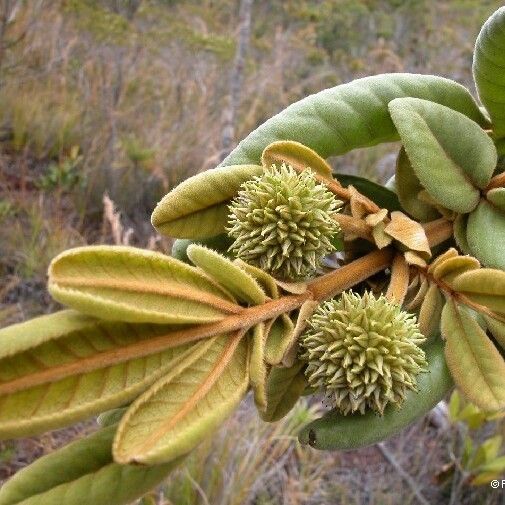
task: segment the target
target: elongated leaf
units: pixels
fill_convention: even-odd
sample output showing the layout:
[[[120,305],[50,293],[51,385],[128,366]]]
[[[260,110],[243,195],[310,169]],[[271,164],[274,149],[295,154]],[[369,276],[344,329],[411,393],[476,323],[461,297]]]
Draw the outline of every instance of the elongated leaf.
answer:
[[[409,96],[422,98],[446,105],[461,112],[484,126],[486,121],[470,94],[465,88],[451,80],[427,75],[395,73],[379,75],[356,80],[352,82],[327,89],[298,101],[264,123],[246,137],[220,165],[225,166],[249,163],[259,163],[262,152],[269,144],[281,140],[291,140],[299,142],[312,149],[324,158],[334,155],[342,154],[356,148],[397,140],[398,136],[387,110],[387,104],[395,98]]]
[[[485,200],[481,200],[477,208],[468,216],[467,233],[467,242],[474,256],[478,258],[485,266],[493,268],[505,269],[505,212],[500,210]]]
[[[241,301],[255,305],[261,304],[266,301],[266,295],[255,279],[239,266],[218,253],[203,246],[194,244],[188,247],[187,253],[192,262],[203,270],[212,278],[232,293],[235,297]]]
[[[488,328],[491,333],[503,350],[505,350],[505,323],[497,320],[488,316],[484,315],[485,320]]]
[[[225,170],[221,168],[206,171],[187,179],[166,195],[157,205],[151,217],[153,226],[162,234],[179,238],[203,238],[210,237],[223,233],[227,224],[228,216],[227,203],[237,194],[242,183],[264,172],[260,165],[244,165],[229,167]]]
[[[462,309],[458,307],[451,298],[446,304],[442,312],[441,330],[446,342],[445,354],[448,366],[458,387],[470,401],[485,411],[496,411],[505,407],[505,362],[496,348],[475,320]]]
[[[222,422],[232,413],[243,397],[249,384],[248,353],[248,344],[246,339],[242,338],[242,332],[228,336],[214,337],[213,344],[201,358],[183,370],[176,367],[134,402],[120,423],[113,450],[115,461],[122,463],[134,462],[149,464],[168,462],[188,452],[217,429]]]
[[[87,417],[124,404],[132,400],[177,364],[183,362],[187,365],[204,353],[210,345],[208,341],[182,345],[175,338],[170,349],[171,327],[164,325],[115,323],[97,320],[71,311],[64,311],[50,316],[45,316],[0,330],[0,438],[11,438],[36,434],[51,429],[62,427]]]
[[[268,364],[273,365],[279,365],[282,361],[287,352],[292,346],[294,339],[294,325],[290,317],[286,314],[282,314],[272,324],[267,336],[265,351],[265,359]]]
[[[431,252],[425,231],[421,224],[411,219],[400,211],[393,211],[391,214],[391,221],[385,226],[384,231],[385,233],[399,242],[409,250],[414,251],[419,254],[425,259],[431,258]]]
[[[431,283],[419,311],[418,323],[420,332],[429,339],[440,333],[440,320],[442,311],[445,301],[438,287],[435,283]]]
[[[309,168],[314,172],[328,179],[332,179],[332,169],[330,165],[313,150],[298,142],[288,141],[279,141],[269,145],[265,149],[262,154],[261,160],[264,167],[269,167],[273,164],[278,165],[285,163],[290,165],[299,171]]]
[[[414,171],[420,182],[432,198],[442,206],[460,213],[468,213],[477,206],[480,195],[478,188],[484,189],[489,181],[496,166],[497,154],[493,142],[480,126],[463,114],[444,106],[430,101],[413,98],[394,99],[389,105],[392,118],[399,132],[403,144]]]
[[[476,303],[483,305],[496,312],[505,313],[505,273],[501,270],[481,268],[483,269],[469,271],[458,276],[451,281],[451,287],[456,291],[463,294]]]
[[[443,399],[453,385],[451,377],[445,361],[441,339],[436,339],[424,348],[430,373],[423,373],[418,376],[418,392],[412,391],[408,392],[400,410],[391,405],[387,406],[383,416],[378,416],[372,411],[368,411],[364,415],[358,414],[344,416],[335,411],[331,411],[321,418],[309,424],[300,432],[299,439],[302,444],[308,444],[316,449],[333,450],[349,450],[367,446],[388,438],[396,434],[429,412],[437,403]]]
[[[230,313],[237,313],[242,309],[232,301],[227,293],[200,271],[173,258],[155,252],[128,247],[106,246],[91,246],[68,250],[55,258],[49,267],[49,291],[56,300],[82,312],[103,319],[124,321],[180,324],[209,322],[221,319]]]
[[[504,213],[504,219],[505,217],[505,188],[495,188],[487,192],[486,198],[491,204]]]
[[[480,269],[480,264],[477,259],[470,256],[456,256],[458,257],[449,258],[437,265],[433,270],[432,274],[435,279],[449,282],[457,276],[468,271]]]
[[[88,437],[72,443],[50,454],[39,459],[16,474],[0,490],[0,505],[126,505],[139,498],[161,482],[184,458],[179,458],[167,464],[149,467],[143,466],[121,465],[113,462],[112,453],[112,442],[117,426],[110,426]]]
[[[226,233],[224,233],[211,237],[200,239],[176,239],[172,247],[171,254],[175,258],[189,264],[191,263],[187,255],[187,248],[192,244],[196,243],[202,245],[219,252],[225,256],[229,255],[228,250],[234,241]]]
[[[270,298],[275,299],[279,298],[280,294],[278,288],[276,280],[269,274],[263,270],[257,267],[250,265],[242,260],[237,259],[233,262],[236,264],[250,275],[259,283]]]
[[[266,337],[265,330],[265,324],[261,323],[255,326],[250,344],[250,360],[249,364],[250,372],[250,382],[254,395],[254,399],[255,403],[259,409],[265,409],[267,400],[266,397],[266,389],[267,369],[265,361],[265,341]]]
[[[505,7],[501,7],[489,18],[483,26],[476,41],[473,63],[473,70],[474,78],[480,99],[485,106],[492,120],[494,133],[497,138],[505,137],[505,77],[503,69],[505,68]]]
[[[402,147],[397,158],[395,180],[396,191],[400,202],[405,211],[418,220],[422,222],[430,221],[437,218],[439,214],[436,209],[418,198],[419,193],[424,189],[420,182],[403,147]]]
[[[468,214],[459,214],[454,221],[453,226],[453,233],[455,241],[457,245],[462,252],[466,254],[472,254],[470,247],[467,240],[467,234]]]
[[[354,187],[361,193],[375,202],[379,207],[388,209],[389,211],[402,210],[402,207],[396,194],[389,189],[365,178],[348,174],[334,173],[335,177],[345,188],[351,185]]]
[[[260,415],[263,420],[269,422],[275,422],[285,416],[294,406],[306,388],[307,384],[303,371],[305,363],[299,362],[288,368],[273,367],[268,375],[266,389],[266,398],[267,400],[266,409],[260,411]]]

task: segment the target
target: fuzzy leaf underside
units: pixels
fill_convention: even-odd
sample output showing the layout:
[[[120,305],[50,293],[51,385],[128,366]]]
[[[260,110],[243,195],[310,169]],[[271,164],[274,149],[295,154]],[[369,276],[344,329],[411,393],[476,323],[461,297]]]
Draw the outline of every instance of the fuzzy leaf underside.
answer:
[[[241,268],[238,264],[234,263],[215,251],[199,245],[193,244],[188,247],[187,254],[190,260],[197,266],[201,268],[204,272],[229,291],[239,300],[254,305],[263,304],[266,300],[266,295],[254,278]]]
[[[269,422],[275,422],[285,416],[293,407],[300,397],[307,386],[307,382],[303,372],[304,363],[299,362],[288,368],[273,367],[268,374],[266,385],[266,408],[263,410],[259,410],[260,415],[263,420]]]
[[[293,344],[294,325],[290,317],[286,314],[282,314],[272,324],[268,333],[265,346],[265,359],[268,364],[273,365],[279,365],[282,361],[286,353]]]
[[[468,297],[471,301],[484,306],[495,312],[505,314],[505,272],[501,270],[486,268],[465,272],[450,281],[451,287],[456,291]]]
[[[164,465],[150,466],[119,465],[113,461],[111,447],[117,426],[110,426],[90,436],[72,443],[50,454],[39,459],[12,477],[0,490],[0,505],[126,505],[139,498],[157,485],[182,461],[182,457]]]
[[[398,135],[389,115],[387,105],[392,99],[409,96],[417,97],[443,104],[464,114],[481,125],[486,126],[487,122],[468,90],[456,82],[436,76],[404,73],[396,73],[367,77],[324,90],[294,103],[264,123],[246,137],[220,165],[227,166],[260,162],[262,151],[271,143],[282,140],[290,140],[299,142],[312,149],[324,158],[345,153],[355,148],[372,146],[380,143],[398,140]]]
[[[83,313],[104,319],[139,323],[146,322],[164,324],[182,324],[210,322],[220,320],[229,313],[239,312],[240,308],[223,289],[197,269],[160,253],[130,247],[110,246],[91,246],[68,250],[55,258],[49,268],[49,291],[56,300]]]
[[[491,177],[497,163],[497,154],[493,142],[480,126],[466,116],[445,106],[428,101],[415,98],[394,99],[389,105],[391,116],[398,130],[404,147],[416,176],[432,198],[442,206],[460,213],[468,213],[477,206],[480,196],[479,188],[485,188]]]
[[[266,406],[266,389],[267,367],[265,361],[265,342],[266,336],[264,323],[260,323],[254,327],[250,345],[250,359],[249,363],[250,375],[250,384],[253,391],[255,404],[257,405],[258,409],[264,409]]]
[[[418,193],[424,189],[414,171],[411,163],[403,147],[402,147],[397,158],[395,178],[398,198],[403,208],[412,216],[422,222],[426,222],[437,218],[439,215],[435,208],[418,198]]]
[[[487,201],[482,199],[476,209],[469,214],[466,231],[466,237],[468,245],[473,255],[481,261],[486,266],[492,268],[505,269],[505,211],[501,210]]]
[[[227,203],[237,194],[242,183],[263,173],[263,168],[258,165],[245,165],[208,170],[187,179],[166,195],[157,205],[151,217],[153,226],[162,234],[177,238],[203,238],[210,237],[223,233],[228,221],[228,210]]]
[[[177,366],[173,369],[134,402],[120,423],[113,449],[115,460],[121,463],[134,462],[148,464],[167,462],[187,453],[205,438],[215,431],[219,426],[236,408],[246,392],[249,383],[248,350],[247,340],[238,333],[226,336],[214,337],[211,346],[200,358],[182,371]]]
[[[394,435],[430,411],[437,403],[443,399],[453,385],[451,377],[444,358],[442,339],[437,338],[424,348],[430,373],[421,373],[418,377],[418,391],[409,391],[399,411],[391,405],[387,406],[383,415],[379,416],[370,410],[363,415],[355,414],[345,416],[334,410],[329,412],[321,418],[309,424],[300,432],[299,439],[301,443],[308,444],[317,449],[326,450],[350,450],[371,445]]]
[[[505,408],[505,362],[499,352],[474,318],[452,300],[448,300],[442,312],[441,327],[442,334],[446,340],[445,354],[447,363],[456,384],[468,399],[483,410],[492,412]]]
[[[327,162],[311,149],[298,142],[288,141],[279,141],[269,145],[265,149],[262,154],[261,159],[263,166],[268,168],[273,164],[277,166],[285,163],[300,171],[310,168],[314,172],[328,179],[332,179],[332,168]]]
[[[111,408],[117,407],[132,400],[183,359],[196,360],[208,347],[208,341],[175,346],[162,351],[149,354],[149,346],[158,339],[170,335],[171,327],[165,325],[118,323],[102,321],[80,315],[72,311],[64,311],[53,315],[45,316],[0,330],[1,351],[0,356],[0,439],[32,435],[51,429],[59,428]],[[137,357],[129,358],[129,354],[135,349]]]
[[[474,52],[473,67],[474,78],[480,99],[485,106],[491,118],[495,138],[505,137],[505,16],[505,7],[500,7],[484,24],[477,39]]]
[[[491,333],[502,349],[505,350],[505,323],[497,320],[488,316],[484,316],[485,321],[488,328]]]

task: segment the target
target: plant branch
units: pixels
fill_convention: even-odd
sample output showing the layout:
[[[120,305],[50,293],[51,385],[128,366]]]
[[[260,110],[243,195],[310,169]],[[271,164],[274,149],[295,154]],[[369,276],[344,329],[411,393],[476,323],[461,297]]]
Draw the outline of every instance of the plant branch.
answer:
[[[314,300],[321,301],[330,298],[359,283],[389,266],[393,257],[394,250],[390,248],[386,248],[381,250],[376,250],[334,271],[320,277],[308,283],[308,290],[312,293]]]
[[[422,224],[428,239],[429,246],[433,247],[447,240],[452,236],[453,230],[453,223],[444,218],[441,218],[436,220],[425,223]]]

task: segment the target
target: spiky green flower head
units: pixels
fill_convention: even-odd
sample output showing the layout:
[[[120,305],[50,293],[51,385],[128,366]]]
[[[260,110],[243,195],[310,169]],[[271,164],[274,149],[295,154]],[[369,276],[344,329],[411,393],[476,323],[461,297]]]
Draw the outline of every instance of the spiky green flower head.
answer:
[[[330,404],[345,415],[356,412],[364,413],[369,408],[382,415],[388,403],[400,407],[408,390],[416,390],[418,374],[425,371],[427,364],[423,350],[417,346],[427,340],[420,332],[415,315],[402,311],[399,305],[393,304],[383,296],[376,297],[367,291],[363,296],[350,292],[343,293],[339,299],[329,300],[320,305],[308,322],[308,328],[300,339],[301,358],[309,362],[305,373],[310,385],[326,394]]]
[[[278,169],[274,164],[261,175],[243,183],[237,196],[230,205],[228,234],[235,240],[230,249],[241,259],[268,272],[275,277],[285,280],[299,280],[313,276],[324,257],[335,250],[331,241],[340,231],[340,227],[333,217],[338,211],[342,204],[323,184],[318,183],[312,171],[308,169],[298,174],[290,165],[282,164]]]

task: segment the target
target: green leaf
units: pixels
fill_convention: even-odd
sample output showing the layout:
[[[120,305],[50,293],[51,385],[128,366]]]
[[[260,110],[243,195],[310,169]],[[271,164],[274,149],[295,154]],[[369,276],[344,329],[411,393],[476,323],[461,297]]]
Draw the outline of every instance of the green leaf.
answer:
[[[54,259],[49,268],[49,292],[57,301],[90,315],[104,319],[139,323],[143,322],[181,324],[210,322],[219,320],[231,313],[236,313],[243,309],[231,299],[229,294],[200,271],[168,256],[155,252],[130,247],[108,246],[90,246],[65,251]]]
[[[491,317],[484,315],[485,320],[488,328],[491,333],[502,349],[505,351],[505,323],[497,320]]]
[[[104,428],[119,423],[119,422],[127,410],[127,407],[118,408],[109,410],[102,413],[97,417],[97,422],[100,427]]]
[[[250,344],[251,345],[249,366],[250,370],[250,382],[254,395],[254,400],[259,410],[266,408],[266,389],[267,369],[265,361],[265,341],[266,337],[265,332],[265,323],[259,323],[254,328],[252,338]]]
[[[494,311],[501,313],[505,313],[505,272],[501,270],[483,268],[463,273],[455,278],[450,283],[451,287],[456,291],[466,296],[472,301],[478,304],[483,305]]]
[[[282,314],[272,324],[267,336],[265,351],[265,359],[268,364],[273,365],[279,365],[282,361],[287,351],[289,350],[293,343],[294,335],[294,325],[290,317],[286,314]]]
[[[262,152],[271,143],[281,140],[290,140],[299,142],[312,149],[324,158],[345,153],[356,148],[376,145],[380,143],[398,140],[398,135],[389,115],[387,105],[394,98],[412,96],[426,99],[446,105],[466,115],[483,126],[488,124],[467,89],[451,80],[428,75],[395,73],[379,75],[360,79],[328,89],[307,97],[291,105],[264,123],[246,137],[220,165],[225,166],[260,162]]]
[[[418,320],[419,327],[419,331],[429,339],[434,338],[439,332],[441,314],[445,301],[439,288],[435,283],[430,283],[428,290],[420,308]]]
[[[131,401],[178,363],[182,361],[188,364],[206,351],[209,344],[206,340],[193,344],[183,344],[167,325],[137,324],[100,321],[69,310],[38,318],[0,330],[0,439],[26,436],[61,427],[112,408],[118,407]]]
[[[396,434],[430,411],[439,401],[443,399],[453,385],[451,377],[445,362],[441,339],[436,339],[424,348],[428,363],[429,373],[421,373],[418,377],[418,392],[410,391],[407,395],[400,410],[388,404],[383,416],[377,416],[373,411],[369,411],[363,415],[357,414],[344,416],[333,410],[321,418],[307,425],[300,433],[299,439],[302,444],[308,444],[317,449],[332,450],[345,450],[354,449],[371,445],[388,438]]]
[[[203,246],[193,244],[188,247],[187,254],[190,260],[218,283],[223,286],[233,294],[238,300],[255,305],[263,304],[266,300],[266,295],[255,279],[239,266],[215,251],[213,251]]]
[[[305,363],[299,362],[288,368],[278,367],[273,367],[268,375],[266,387],[266,395],[267,403],[265,409],[259,411],[261,418],[265,421],[270,422],[274,422],[284,417],[294,406],[306,388],[307,384],[303,371]]]
[[[489,113],[493,125],[494,135],[498,138],[505,137],[505,75],[503,70],[505,66],[505,7],[500,7],[484,24],[478,36],[475,46],[473,64],[473,73],[479,97]]]
[[[467,239],[467,234],[468,214],[459,214],[454,221],[453,226],[453,233],[455,241],[457,245],[464,254],[472,254]]]
[[[270,298],[275,299],[279,298],[280,294],[276,280],[269,274],[263,270],[257,267],[251,265],[247,263],[240,259],[235,259],[234,262],[236,264],[250,275],[259,283]]]
[[[427,191],[431,197],[444,207],[460,213],[468,213],[477,206],[480,196],[479,188],[486,188],[496,166],[497,154],[493,142],[481,127],[466,116],[452,109],[430,101],[413,98],[394,99],[388,106],[413,169],[421,184]]]
[[[475,320],[463,309],[457,306],[453,300],[449,298],[442,312],[441,328],[442,334],[446,340],[445,354],[448,366],[458,387],[469,400],[484,411],[496,411],[505,407],[505,362],[496,348]]]
[[[298,142],[288,141],[278,141],[267,146],[261,156],[262,164],[265,168],[269,168],[273,164],[278,165],[285,163],[300,171],[310,168],[314,172],[328,179],[332,179],[332,169],[330,165],[313,150]]]
[[[486,199],[495,207],[500,211],[505,212],[505,188],[495,188],[488,191],[486,195]],[[502,217],[502,219],[505,219],[505,213]]]
[[[416,219],[422,222],[430,221],[440,216],[436,209],[418,198],[419,193],[424,189],[414,171],[404,148],[402,147],[397,158],[395,178],[396,187],[398,198],[404,210]]]
[[[149,467],[143,466],[121,465],[113,462],[111,447],[117,426],[111,426],[97,432],[90,436],[72,443],[48,455],[44,456],[20,471],[0,488],[0,505],[126,505],[136,500],[163,481],[170,472],[182,461],[182,457],[167,464]]]
[[[461,402],[460,394],[455,389],[451,395],[450,400],[448,406],[449,417],[451,422],[455,422],[459,420],[459,414]]]
[[[334,173],[335,178],[345,187],[352,185],[360,192],[372,200],[381,208],[386,208],[391,211],[402,210],[402,207],[395,192],[385,187],[371,181],[365,178],[348,174]]]
[[[225,168],[218,168],[203,172],[187,179],[166,195],[157,205],[152,215],[152,224],[161,234],[179,238],[207,238],[223,233],[228,221],[228,210],[227,203],[237,194],[242,183],[262,174],[263,170],[262,166],[245,164]]]
[[[441,280],[447,283],[451,283],[451,280],[465,272],[480,269],[480,264],[478,260],[470,256],[457,256],[455,257],[448,258],[435,266],[431,272],[435,280]]]
[[[490,462],[496,458],[502,446],[502,438],[499,434],[486,440],[480,445],[475,454],[474,458],[470,461],[469,469],[472,470],[479,468],[483,464]]]
[[[485,200],[481,200],[478,206],[468,217],[467,232],[467,241],[473,255],[482,262],[485,266],[493,268],[505,269],[505,212],[501,211]]]
[[[207,238],[194,240],[190,239],[176,239],[172,247],[171,254],[174,258],[189,264],[190,261],[187,255],[187,248],[192,244],[198,244],[206,246],[221,253],[226,256],[229,256],[228,251],[229,247],[232,245],[233,241],[227,234],[223,233],[222,234]]]
[[[122,463],[131,463],[156,464],[170,461],[189,452],[204,439],[215,431],[220,425],[236,408],[245,394],[249,383],[248,350],[247,339],[242,338],[243,331],[227,336],[214,337],[210,349],[191,365],[181,370],[177,365],[132,404],[120,424],[113,447],[115,461]]]

